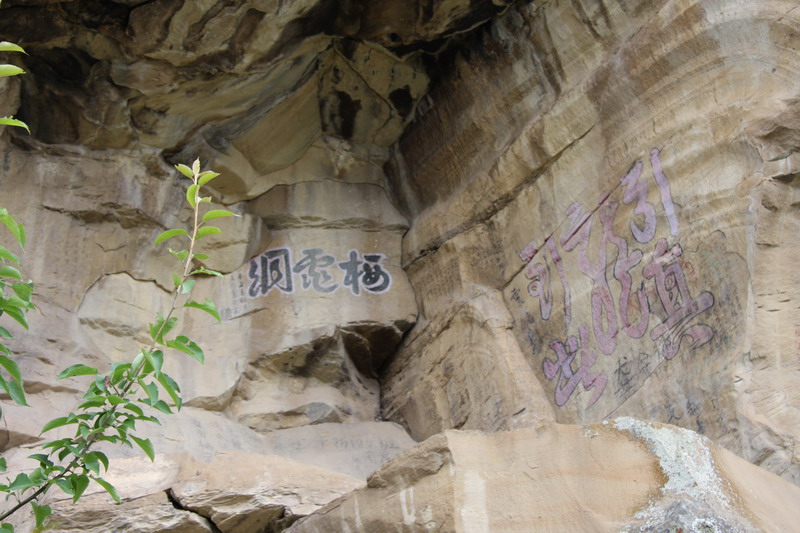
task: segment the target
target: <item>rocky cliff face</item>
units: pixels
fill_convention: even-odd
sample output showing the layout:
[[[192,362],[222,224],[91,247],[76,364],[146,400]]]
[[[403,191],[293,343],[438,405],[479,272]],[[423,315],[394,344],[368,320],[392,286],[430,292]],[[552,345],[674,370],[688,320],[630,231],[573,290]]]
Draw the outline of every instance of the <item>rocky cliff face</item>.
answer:
[[[155,465],[117,449],[111,473],[127,502],[116,508],[99,492],[75,508],[53,496],[61,531],[395,531],[503,531],[665,528],[787,531],[800,519],[792,503],[800,493],[800,377],[797,248],[800,86],[797,82],[800,10],[789,0],[529,1],[478,0],[360,1],[6,1],[0,11],[0,36],[25,46],[27,76],[2,81],[1,112],[27,120],[33,135],[3,130],[2,204],[26,224],[30,237],[23,270],[36,282],[38,312],[31,317],[31,334],[14,332],[32,409],[4,407],[8,429],[0,433],[5,456],[24,465],[44,422],[74,406],[81,379],[55,382],[56,369],[87,360],[100,367],[130,358],[170,285],[166,248],[153,250],[149,244],[161,230],[186,222],[183,186],[170,165],[196,158],[218,171],[213,201],[239,213],[208,246],[213,255],[207,266],[227,275],[197,283],[197,298],[214,297],[224,317],[221,325],[190,316],[182,323],[208,354],[203,368],[177,358],[166,363],[185,391],[185,408],[149,434],[159,454]]]

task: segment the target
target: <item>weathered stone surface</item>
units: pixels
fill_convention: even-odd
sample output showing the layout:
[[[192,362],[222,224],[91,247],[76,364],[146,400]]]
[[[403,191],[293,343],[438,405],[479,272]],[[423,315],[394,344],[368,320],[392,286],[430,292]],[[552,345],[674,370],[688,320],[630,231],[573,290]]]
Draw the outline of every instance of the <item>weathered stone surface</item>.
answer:
[[[797,508],[790,503],[800,495],[799,488],[725,451],[693,431],[623,418],[608,423],[585,426],[549,424],[506,432],[489,433],[448,430],[407,451],[369,477],[366,488],[356,490],[289,528],[293,532],[341,531],[531,531],[634,531],[668,530],[703,531],[790,531],[798,521]]]
[[[433,438],[437,454],[416,456],[362,494],[388,490],[388,517],[367,518],[373,495],[351,507],[352,498],[313,518],[357,529],[511,529],[560,517],[569,530],[701,528],[786,530],[787,501],[758,499],[775,480],[715,450],[713,471],[732,486],[723,498],[689,489],[670,495],[647,445],[667,441],[697,458],[677,471],[709,472],[705,445],[675,430],[630,424],[640,443],[634,447],[607,428],[581,445],[569,444],[575,430],[543,423],[588,423],[623,415],[670,422],[699,432],[791,481],[800,480],[796,261],[798,132],[796,29],[800,12],[791,0],[700,0],[531,2],[495,0],[389,1],[100,1],[4,3],[0,34],[24,45],[30,54],[16,58],[31,75],[1,81],[0,107],[30,122],[32,134],[3,129],[2,203],[26,224],[31,238],[22,270],[36,281],[39,312],[31,316],[32,336],[15,327],[13,342],[35,413],[4,406],[9,428],[0,437],[8,458],[30,455],[43,421],[73,406],[87,378],[55,381],[56,370],[77,362],[104,368],[137,352],[147,324],[163,306],[173,267],[148,245],[160,231],[188,223],[188,211],[180,208],[187,184],[167,164],[199,159],[223,175],[213,182],[212,202],[244,216],[218,221],[225,232],[204,241],[214,257],[205,264],[227,276],[199,281],[192,298],[215,298],[224,316],[220,325],[204,314],[181,315],[180,330],[206,349],[205,367],[185,356],[168,357],[165,368],[182,386],[186,406],[166,428],[149,435],[167,460],[152,467],[116,451],[134,520],[150,513],[162,528],[278,529],[337,495],[412,442],[399,427],[372,421],[390,417],[421,439],[451,428],[512,432],[479,436],[485,451],[460,455],[459,433]],[[74,514],[75,527],[148,528],[92,501],[90,514]],[[182,509],[167,517],[169,488],[220,525]],[[509,486],[529,487],[525,474],[547,474],[531,492],[511,493]],[[530,449],[542,451],[546,467],[524,469]],[[554,502],[543,516],[526,515],[531,501]],[[601,479],[624,496],[615,501],[592,480]],[[494,508],[482,515],[481,485]],[[293,474],[264,482],[270,468]],[[517,501],[507,522],[491,522]],[[537,426],[535,439],[514,428]],[[115,516],[91,523],[91,513]]]
[[[187,477],[171,488],[170,493],[179,506],[206,517],[223,533],[246,533],[256,531],[278,530],[300,517],[311,513],[344,493],[362,486],[364,481],[343,474],[278,457],[236,453],[217,455],[211,463],[198,465],[193,475]]]
[[[215,531],[209,521],[195,513],[178,509],[173,504],[165,493],[160,493],[125,502],[122,509],[115,509],[109,505],[107,495],[101,494],[88,495],[82,499],[79,507],[66,502],[54,506],[54,515],[52,519],[58,530],[67,533],[101,532],[116,533],[130,532],[136,533],[211,533]]]
[[[541,382],[558,422],[585,423],[623,414],[668,422],[699,431],[732,450],[790,480],[798,480],[796,399],[791,381],[798,364],[794,336],[797,310],[791,307],[794,273],[786,268],[794,254],[781,252],[795,218],[797,85],[789,80],[798,62],[789,28],[797,21],[794,6],[783,2],[664,2],[633,2],[518,4],[466,39],[466,48],[444,56],[437,81],[398,145],[388,169],[397,199],[412,226],[404,239],[404,259],[426,323],[442,322],[483,291],[501,291],[513,320],[512,332],[531,369],[519,374]],[[417,385],[396,371],[386,375],[384,411],[407,423],[404,403]],[[403,356],[404,361],[426,361],[422,342]]]
[[[382,377],[382,411],[388,418],[403,423],[418,441],[450,428],[500,431],[541,420],[552,420],[553,413],[540,384],[532,374],[510,331],[513,322],[497,292],[476,297],[427,323],[418,325],[389,364]]]
[[[346,424],[322,424],[268,433],[264,438],[271,453],[352,476],[363,480],[380,466],[411,446],[415,443],[399,425],[389,422],[375,422],[371,421]]]
[[[159,524],[167,531],[222,531],[226,533],[281,530],[298,518],[311,513],[334,499],[363,485],[367,475],[414,444],[402,428],[393,423],[367,422],[351,424],[326,424],[276,432],[262,436],[218,414],[187,407],[158,430],[151,429],[145,435],[151,437],[158,454],[154,464],[135,451],[120,447],[100,446],[111,459],[111,468],[103,477],[117,487],[123,500],[122,505],[116,506],[101,487],[93,485],[87,490],[86,505],[73,506],[69,497],[57,491],[50,491],[47,502],[54,508],[55,520],[69,532],[81,528],[88,532],[132,531],[159,531]],[[25,458],[32,452],[29,446],[15,448],[6,455],[13,474],[32,460]],[[14,517],[19,530],[28,532],[27,513]],[[150,511],[156,523],[135,526]],[[103,521],[97,515],[113,515],[115,519]],[[63,430],[52,436],[68,436]],[[177,443],[183,451],[174,451]]]
[[[419,65],[412,62],[402,62],[382,47],[349,41],[341,41],[333,45],[329,58],[320,74],[320,109],[322,130],[357,143],[372,144],[387,147],[394,143],[413,114],[415,104],[427,88],[427,79]]]
[[[411,1],[405,2],[379,2],[361,1],[345,2],[337,22],[344,32],[351,32],[361,38],[382,43],[386,46],[394,46],[399,49],[429,46],[434,42],[440,41],[444,38],[473,28],[488,20],[512,2],[505,0],[480,0],[476,1],[456,0],[446,0],[434,2]]]
[[[389,231],[402,232],[408,228],[408,222],[389,201],[383,188],[376,185],[359,183],[353,184],[327,180],[325,181],[307,181],[285,186],[275,186],[268,192],[249,202],[248,212],[261,217],[270,228],[279,229],[298,227],[314,227],[330,229],[344,229],[348,228],[377,231]]]

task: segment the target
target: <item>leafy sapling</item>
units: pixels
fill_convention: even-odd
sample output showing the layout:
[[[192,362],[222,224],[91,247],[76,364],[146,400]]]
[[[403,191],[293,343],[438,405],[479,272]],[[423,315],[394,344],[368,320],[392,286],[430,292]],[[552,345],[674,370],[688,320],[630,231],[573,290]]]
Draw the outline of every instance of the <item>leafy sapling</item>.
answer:
[[[176,165],[177,170],[191,181],[186,193],[186,201],[194,213],[190,229],[168,229],[156,237],[155,245],[173,239],[187,246],[178,250],[169,250],[182,264],[181,272],[172,274],[173,286],[171,304],[166,313],[159,313],[147,329],[151,340],[130,362],[112,364],[104,375],[95,367],[82,364],[71,365],[58,375],[59,379],[81,376],[93,377],[76,411],[49,421],[42,429],[42,434],[60,427],[75,426],[74,436],[44,443],[42,453],[28,456],[40,465],[31,472],[18,474],[16,478],[0,486],[0,491],[15,499],[17,503],[0,515],[0,532],[13,532],[13,526],[1,522],[30,503],[38,529],[44,527],[51,513],[49,506],[37,502],[54,484],[77,502],[92,482],[99,484],[117,502],[122,501],[116,488],[101,476],[109,467],[109,458],[94,446],[101,442],[138,446],[153,462],[156,452],[151,441],[138,435],[137,422],[160,422],[147,408],[169,415],[182,407],[181,391],[177,382],[163,371],[166,350],[171,349],[185,354],[203,364],[204,351],[185,335],[172,336],[178,322],[177,311],[182,308],[200,309],[219,321],[220,317],[213,301],[209,299],[199,302],[190,298],[197,276],[223,276],[218,272],[196,265],[209,257],[196,251],[197,242],[205,236],[221,233],[220,228],[208,224],[211,220],[238,215],[223,209],[213,209],[201,214],[201,204],[210,202],[212,198],[201,196],[202,188],[220,174],[212,171],[201,171],[198,159],[191,167],[182,164]]]

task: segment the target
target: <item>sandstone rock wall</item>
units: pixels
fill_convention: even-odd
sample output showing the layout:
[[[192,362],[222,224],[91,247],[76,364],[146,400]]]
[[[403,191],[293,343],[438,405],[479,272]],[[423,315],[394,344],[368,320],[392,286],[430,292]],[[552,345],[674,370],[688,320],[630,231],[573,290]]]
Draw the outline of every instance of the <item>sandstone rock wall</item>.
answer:
[[[242,216],[222,221],[223,236],[208,239],[209,266],[226,274],[198,282],[195,297],[216,299],[224,322],[189,314],[180,324],[207,352],[205,367],[176,357],[165,364],[184,389],[185,407],[165,428],[148,431],[160,456],[155,467],[119,449],[108,477],[122,488],[126,511],[114,511],[98,491],[79,509],[51,494],[63,531],[278,531],[313,512],[296,530],[525,530],[532,521],[560,530],[615,530],[677,520],[715,520],[724,527],[779,531],[794,520],[784,499],[772,504],[744,490],[751,482],[793,495],[795,489],[726,455],[719,445],[795,484],[800,483],[798,367],[797,248],[798,40],[799,11],[791,0],[526,1],[208,0],[6,2],[0,12],[0,36],[24,45],[27,76],[0,83],[0,106],[30,123],[33,134],[2,130],[2,202],[27,226],[30,238],[23,267],[38,287],[30,334],[13,331],[32,409],[4,407],[8,429],[0,434],[0,448],[17,465],[37,446],[42,423],[71,409],[83,385],[80,379],[55,382],[56,369],[87,361],[101,368],[133,356],[154,313],[164,306],[172,267],[165,246],[149,248],[158,232],[187,222],[184,187],[171,164],[199,159],[222,174],[212,190],[213,202]],[[650,501],[665,485],[651,452],[595,422],[624,416],[670,423],[708,436],[694,451],[712,449],[711,469],[733,486],[725,498],[708,504],[703,495]],[[621,494],[615,503],[582,482],[618,476]],[[553,509],[545,518],[502,508],[520,500]],[[581,487],[582,515],[565,512],[568,488]],[[545,475],[521,492],[507,490],[527,474]],[[548,474],[520,469],[520,460],[548,463]],[[425,438],[422,444],[364,481],[374,469]],[[386,517],[366,513],[364,506],[389,509]],[[688,443],[693,434],[670,428]],[[532,445],[539,455],[516,452]]]
[[[403,257],[423,315],[382,378],[384,412],[407,425],[415,438],[425,438],[451,426],[491,430],[516,426],[521,414],[568,423],[589,423],[620,415],[660,420],[698,431],[747,458],[797,483],[800,473],[796,445],[800,426],[794,382],[798,366],[796,334],[796,273],[789,265],[797,247],[787,244],[798,216],[791,206],[796,191],[796,123],[797,11],[793,2],[603,2],[525,2],[513,6],[443,58],[436,83],[393,153],[389,173],[396,199],[413,224],[404,239]],[[495,310],[485,310],[468,336],[437,334],[453,315],[485,299],[505,302]],[[547,401],[524,400],[500,416],[476,413],[496,388],[514,396],[511,380]],[[497,375],[484,370],[498,344],[493,335],[497,323],[508,323],[517,345],[507,345],[504,357],[529,363]],[[407,368],[426,368],[444,352],[461,361],[442,392],[436,382],[407,379]],[[416,399],[430,394],[439,399],[422,418]],[[476,384],[458,378],[462,375],[481,375]],[[449,392],[457,380],[459,393]]]

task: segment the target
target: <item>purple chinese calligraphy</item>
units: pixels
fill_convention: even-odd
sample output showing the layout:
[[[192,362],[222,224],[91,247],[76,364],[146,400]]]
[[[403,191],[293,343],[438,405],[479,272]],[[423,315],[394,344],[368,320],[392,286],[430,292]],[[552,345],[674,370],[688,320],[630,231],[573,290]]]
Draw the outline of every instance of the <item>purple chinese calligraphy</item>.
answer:
[[[709,342],[715,334],[711,327],[700,322],[703,314],[714,306],[714,297],[708,290],[692,297],[684,267],[691,264],[683,258],[683,248],[677,240],[680,228],[668,180],[661,163],[660,150],[654,149],[649,153],[650,177],[644,173],[645,164],[638,160],[620,180],[621,195],[612,200],[612,192],[602,193],[596,206],[588,209],[576,201],[565,210],[566,227],[558,239],[549,236],[541,246],[532,241],[519,254],[520,259],[528,264],[524,271],[529,296],[538,299],[540,320],[548,321],[553,317],[557,296],[554,281],[560,282],[563,299],[564,330],[569,332],[573,315],[572,289],[563,264],[564,257],[573,257],[577,269],[591,284],[589,308],[592,323],[579,325],[578,336],[566,336],[566,341],[554,340],[548,345],[557,359],[544,358],[542,367],[546,378],[556,381],[554,393],[556,406],[564,406],[580,384],[586,391],[593,390],[587,406],[593,405],[602,395],[608,379],[603,370],[591,370],[599,360],[593,346],[608,357],[615,354],[622,333],[631,339],[643,339],[648,332],[663,360],[670,360],[677,356],[682,346],[693,350]],[[656,239],[651,258],[645,265],[645,246],[654,241],[658,230],[658,207],[648,199],[651,178],[657,189],[661,209],[669,230],[669,238]],[[614,221],[626,209],[633,209],[624,234],[616,234]],[[628,362],[617,369],[615,376],[628,390],[630,366]],[[697,279],[692,265],[689,273],[693,282]],[[649,300],[646,285],[654,287]],[[656,317],[663,317],[660,323],[651,324]]]
[[[362,287],[367,293],[381,294],[390,290],[392,283],[391,276],[383,264],[386,255],[378,253],[361,254],[358,250],[350,250],[347,261],[339,262],[334,256],[327,253],[321,248],[308,248],[300,251],[300,259],[292,265],[292,251],[286,247],[267,250],[258,256],[251,259],[248,270],[248,278],[251,282],[247,292],[250,298],[265,296],[274,289],[287,294],[294,293],[296,286],[305,291],[312,291],[322,294],[329,294],[335,292],[342,286],[346,287],[356,296],[360,295]],[[299,276],[299,284],[295,282],[294,275]]]
[[[606,374],[601,372],[595,373],[590,370],[597,358],[597,354],[587,348],[588,342],[588,332],[586,326],[579,326],[579,339],[573,336],[568,337],[566,342],[554,341],[550,343],[550,347],[557,355],[557,361],[545,358],[543,362],[543,371],[548,380],[556,380],[555,395],[555,403],[560,407],[566,404],[578,385],[582,383],[585,390],[595,389],[588,403],[589,407],[597,401],[605,388],[607,380]],[[580,365],[577,371],[573,371],[572,365],[578,355],[580,355]]]
[[[714,332],[709,326],[702,324],[689,325],[687,323],[712,307],[714,303],[714,296],[707,291],[701,293],[696,299],[691,297],[683,270],[677,259],[683,252],[679,243],[668,249],[667,239],[659,239],[651,262],[643,268],[644,278],[654,279],[660,303],[666,314],[665,320],[651,330],[650,337],[654,340],[662,340],[660,353],[668,360],[677,356],[682,338],[687,337],[693,338],[692,349],[711,341]]]

